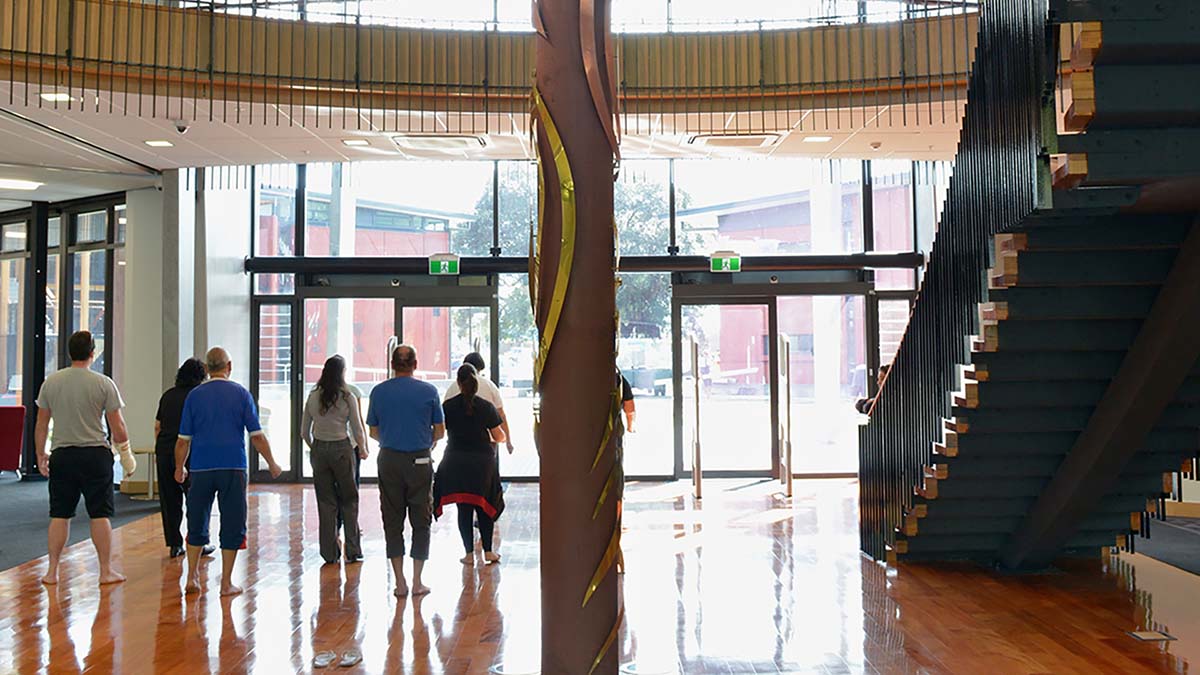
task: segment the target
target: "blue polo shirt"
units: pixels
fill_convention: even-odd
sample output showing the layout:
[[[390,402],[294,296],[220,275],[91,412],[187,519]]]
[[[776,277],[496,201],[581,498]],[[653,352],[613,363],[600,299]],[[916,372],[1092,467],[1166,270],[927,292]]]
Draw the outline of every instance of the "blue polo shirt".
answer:
[[[225,379],[214,378],[194,388],[187,396],[180,421],[179,438],[191,441],[190,456],[190,472],[221,470],[247,470],[248,466],[245,439],[246,432],[253,436],[262,433],[255,404],[248,390],[239,384]]]
[[[378,427],[380,447],[403,452],[416,452],[430,449],[433,444],[432,425],[444,423],[444,416],[438,392],[433,385],[412,377],[397,377],[376,385],[371,391],[367,421],[368,426]]]

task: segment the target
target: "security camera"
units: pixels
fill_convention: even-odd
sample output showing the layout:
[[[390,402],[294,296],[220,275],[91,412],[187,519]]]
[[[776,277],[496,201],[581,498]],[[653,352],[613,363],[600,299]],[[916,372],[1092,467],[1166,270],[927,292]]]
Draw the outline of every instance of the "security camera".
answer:
[[[188,123],[184,120],[174,120],[173,123],[176,131],[180,134],[186,134],[190,128]]]
[[[402,284],[401,283],[399,278],[392,278],[390,283],[392,287],[398,287]]]
[[[776,275],[771,275],[769,279],[770,284],[775,284],[779,283],[779,277]]]

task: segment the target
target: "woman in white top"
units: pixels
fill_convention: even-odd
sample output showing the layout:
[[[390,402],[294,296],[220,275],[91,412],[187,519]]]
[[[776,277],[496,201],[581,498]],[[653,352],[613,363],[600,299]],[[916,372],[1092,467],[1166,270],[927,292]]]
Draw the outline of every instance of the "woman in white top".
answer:
[[[356,397],[352,395],[345,382],[346,365],[343,358],[335,355],[326,360],[322,374],[304,406],[301,428],[302,439],[309,447],[318,507],[320,554],[327,564],[336,564],[341,556],[338,539],[338,518],[340,506],[345,528],[345,559],[347,563],[361,562],[362,558],[358,520],[358,490],[355,478],[355,447],[361,460],[367,457],[366,439]]]

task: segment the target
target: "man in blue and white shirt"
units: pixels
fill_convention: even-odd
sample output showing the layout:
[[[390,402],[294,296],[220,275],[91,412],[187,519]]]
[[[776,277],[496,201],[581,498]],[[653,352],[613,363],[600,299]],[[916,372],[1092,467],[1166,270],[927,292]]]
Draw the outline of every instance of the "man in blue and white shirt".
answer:
[[[191,485],[187,495],[187,547],[188,571],[187,593],[200,592],[200,579],[198,565],[203,547],[209,544],[209,524],[214,499],[218,505],[220,517],[219,541],[223,559],[221,596],[236,595],[243,590],[232,583],[231,575],[238,551],[246,547],[247,519],[247,482],[248,458],[244,439],[247,432],[254,447],[266,462],[272,477],[277,478],[282,472],[274,460],[269,443],[261,427],[253,398],[244,387],[230,380],[233,364],[224,348],[214,347],[206,354],[206,368],[211,379],[191,390],[184,404],[176,447],[176,482],[183,483],[190,471]]]

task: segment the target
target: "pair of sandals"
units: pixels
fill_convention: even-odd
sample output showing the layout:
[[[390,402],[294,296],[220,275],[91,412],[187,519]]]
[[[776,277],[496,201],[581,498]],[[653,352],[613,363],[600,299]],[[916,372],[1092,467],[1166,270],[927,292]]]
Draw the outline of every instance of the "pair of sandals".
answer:
[[[343,668],[348,668],[359,664],[362,660],[362,654],[357,650],[351,650],[344,653],[339,662],[337,653],[330,651],[324,651],[317,653],[314,657],[313,662],[314,668],[325,668],[333,665],[335,661],[338,661],[337,666]]]

